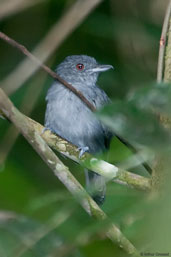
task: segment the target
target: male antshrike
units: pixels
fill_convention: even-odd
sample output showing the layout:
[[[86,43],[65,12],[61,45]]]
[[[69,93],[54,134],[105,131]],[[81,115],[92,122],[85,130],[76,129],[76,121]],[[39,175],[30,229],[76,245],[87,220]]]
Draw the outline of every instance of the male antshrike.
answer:
[[[45,117],[45,128],[48,129],[77,146],[82,154],[87,151],[93,154],[101,152],[108,148],[112,135],[104,125],[94,116],[92,112],[85,104],[82,100],[58,81],[54,81],[46,96],[47,106]],[[74,56],[69,56],[57,67],[56,72],[59,76],[65,80],[81,92],[89,101],[94,107],[98,109],[110,101],[105,92],[101,89],[96,84],[99,73],[114,68],[110,65],[99,65],[94,58],[84,55],[72,55]],[[93,198],[98,204],[102,204],[105,198],[105,180],[102,176],[90,171],[86,171],[86,184],[93,189]]]

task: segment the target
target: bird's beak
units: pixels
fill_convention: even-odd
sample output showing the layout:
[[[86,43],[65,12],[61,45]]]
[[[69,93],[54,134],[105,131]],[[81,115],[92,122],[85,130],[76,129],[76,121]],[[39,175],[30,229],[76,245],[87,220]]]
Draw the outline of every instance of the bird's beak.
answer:
[[[114,69],[112,65],[98,65],[94,68],[90,70],[94,73],[95,72],[102,72],[106,71],[110,69]]]

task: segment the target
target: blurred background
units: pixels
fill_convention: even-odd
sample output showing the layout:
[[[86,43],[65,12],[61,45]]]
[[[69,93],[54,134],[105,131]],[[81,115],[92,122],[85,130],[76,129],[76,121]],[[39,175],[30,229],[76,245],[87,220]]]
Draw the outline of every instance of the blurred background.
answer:
[[[164,0],[119,0],[104,0],[98,5],[75,27],[60,40],[64,30],[60,26],[61,20],[65,21],[64,16],[76,2],[72,0],[0,0],[0,30],[24,45],[32,52],[38,47],[37,56],[53,69],[68,55],[79,54],[84,54],[95,57],[99,63],[113,65],[115,69],[102,74],[97,82],[114,102],[119,100],[124,102],[128,95],[135,91],[152,85],[156,80],[158,53],[159,43],[163,21],[168,1]],[[75,256],[97,257],[104,256],[124,256],[126,255],[103,236],[103,225],[91,219],[82,209],[22,136],[17,136],[17,130],[7,121],[0,118],[0,257]],[[152,253],[159,252],[169,253],[169,240],[164,240],[161,231],[170,239],[167,229],[170,211],[166,212],[166,205],[168,211],[169,202],[162,205],[154,201],[152,209],[147,193],[141,192],[113,183],[108,184],[106,201],[102,208],[121,229],[124,233],[142,253],[148,251]],[[13,48],[0,39],[0,83],[5,92],[9,94],[12,101],[21,111],[43,125],[46,105],[45,97],[52,80],[47,74],[39,70],[35,72],[29,70],[35,66],[30,62],[26,63],[25,58],[18,50]],[[119,165],[129,157],[131,152],[117,140],[113,140],[110,153],[111,162]],[[83,171],[80,167],[69,160],[64,159],[60,156],[80,182],[84,185],[84,176]],[[131,170],[147,176],[147,172],[140,166]],[[164,225],[158,226],[163,219],[165,219]],[[56,33],[52,32],[52,28],[56,28]],[[40,48],[43,41],[45,48]],[[156,215],[160,209],[160,216]]]

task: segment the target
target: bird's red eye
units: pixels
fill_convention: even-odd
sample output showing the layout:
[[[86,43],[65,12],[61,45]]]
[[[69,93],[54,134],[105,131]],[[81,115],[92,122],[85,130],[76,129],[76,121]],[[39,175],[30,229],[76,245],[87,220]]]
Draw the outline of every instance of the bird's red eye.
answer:
[[[84,69],[84,65],[80,63],[76,65],[76,68],[79,70],[83,70]]]

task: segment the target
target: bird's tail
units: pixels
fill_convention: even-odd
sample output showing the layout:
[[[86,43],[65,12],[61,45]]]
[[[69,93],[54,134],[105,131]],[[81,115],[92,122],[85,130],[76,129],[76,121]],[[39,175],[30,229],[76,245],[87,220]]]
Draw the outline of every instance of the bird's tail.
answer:
[[[98,205],[102,205],[105,199],[106,187],[105,178],[102,176],[94,172],[90,171],[86,169],[85,170],[86,182],[86,186],[88,191],[91,195],[92,197]]]

